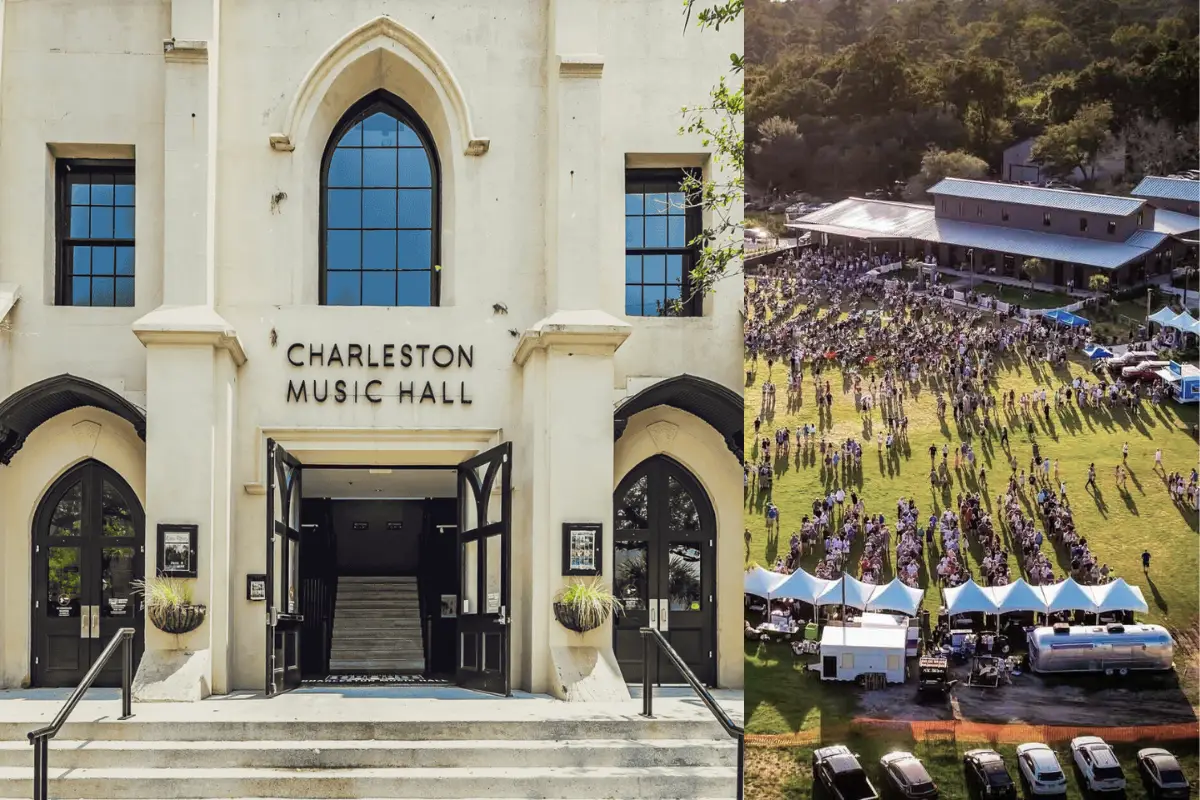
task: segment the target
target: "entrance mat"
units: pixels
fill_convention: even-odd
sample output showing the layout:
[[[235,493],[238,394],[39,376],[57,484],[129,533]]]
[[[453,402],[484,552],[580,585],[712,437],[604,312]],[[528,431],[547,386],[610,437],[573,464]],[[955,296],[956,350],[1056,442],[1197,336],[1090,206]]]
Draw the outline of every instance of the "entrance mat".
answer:
[[[442,677],[429,677],[421,675],[405,674],[332,674],[320,679],[306,679],[302,681],[302,686],[336,686],[359,685],[384,686],[425,685],[441,686],[453,684],[452,680]]]

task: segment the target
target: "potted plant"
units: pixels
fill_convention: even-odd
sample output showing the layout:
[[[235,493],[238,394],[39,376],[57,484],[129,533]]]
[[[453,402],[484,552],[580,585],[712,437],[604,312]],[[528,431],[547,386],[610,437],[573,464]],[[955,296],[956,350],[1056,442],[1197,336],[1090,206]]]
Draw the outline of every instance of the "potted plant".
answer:
[[[149,618],[156,628],[170,634],[186,634],[198,628],[206,616],[206,606],[193,603],[191,584],[181,579],[159,577],[141,581],[134,581],[134,592],[144,595]]]
[[[621,613],[623,609],[619,600],[597,579],[591,583],[575,582],[562,589],[555,598],[553,607],[556,620],[566,628],[577,633],[584,633],[599,627],[612,615]]]

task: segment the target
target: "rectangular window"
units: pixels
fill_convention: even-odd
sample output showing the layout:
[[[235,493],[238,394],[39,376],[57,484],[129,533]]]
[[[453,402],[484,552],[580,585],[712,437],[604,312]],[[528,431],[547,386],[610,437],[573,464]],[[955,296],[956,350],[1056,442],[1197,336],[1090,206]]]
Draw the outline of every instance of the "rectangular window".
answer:
[[[854,669],[854,653],[843,653],[841,656],[841,669]]]
[[[1007,209],[1002,207],[1001,210],[1001,221],[1005,222],[1009,221],[1009,213]]]
[[[1137,224],[1139,228],[1144,224],[1144,212],[1139,210],[1137,217]]]
[[[59,160],[57,164],[56,232],[57,236],[56,287],[56,305],[107,307],[130,307],[134,306],[135,200],[135,169],[132,160]]]
[[[960,201],[958,204],[958,214],[961,218],[964,214],[964,204]]]
[[[672,170],[627,170],[625,202],[625,313],[630,316],[700,316],[703,297],[693,291],[691,273],[695,265],[696,249],[690,243],[701,231],[701,210],[697,199],[687,197],[682,190],[685,178],[694,172],[676,168]]]
[[[977,206],[977,218],[982,218],[983,216],[983,207],[980,203]]]
[[[1109,221],[1107,224],[1107,233],[1110,235],[1115,235],[1117,228],[1116,221]]]
[[[1043,226],[1048,227],[1051,225],[1051,216],[1050,212],[1044,212],[1043,219]]]
[[[1079,223],[1079,228],[1080,232],[1087,232],[1088,228],[1088,219],[1085,217],[1081,217]]]
[[[903,665],[901,655],[889,655],[887,657],[887,671],[897,671],[901,669]]]

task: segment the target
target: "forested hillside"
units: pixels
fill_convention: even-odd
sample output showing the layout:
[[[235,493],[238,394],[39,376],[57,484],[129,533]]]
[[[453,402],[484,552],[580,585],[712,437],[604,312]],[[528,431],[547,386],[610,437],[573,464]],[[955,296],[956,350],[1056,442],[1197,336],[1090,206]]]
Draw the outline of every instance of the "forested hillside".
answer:
[[[746,0],[746,56],[748,177],[756,187],[839,195],[907,183],[906,196],[918,200],[929,182],[945,174],[996,174],[1006,146],[1035,135],[1034,157],[1052,174],[1070,175],[1077,166],[1087,178],[1098,159],[1124,147],[1128,167],[1125,183],[1145,173],[1164,173],[1196,165],[1196,123],[1200,113],[1197,3],[1193,0]]]

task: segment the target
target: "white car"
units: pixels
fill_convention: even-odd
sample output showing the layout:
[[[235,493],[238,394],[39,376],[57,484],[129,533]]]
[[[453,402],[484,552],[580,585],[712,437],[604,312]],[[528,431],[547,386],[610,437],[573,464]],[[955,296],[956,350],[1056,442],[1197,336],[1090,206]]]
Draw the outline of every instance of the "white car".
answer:
[[[1124,792],[1126,788],[1126,779],[1120,764],[1111,747],[1101,737],[1091,736],[1081,736],[1073,739],[1070,744],[1073,759],[1088,790],[1093,793],[1112,792]]]
[[[1023,743],[1016,748],[1019,775],[1028,795],[1036,797],[1061,796],[1067,793],[1067,778],[1053,750],[1043,743]]]

